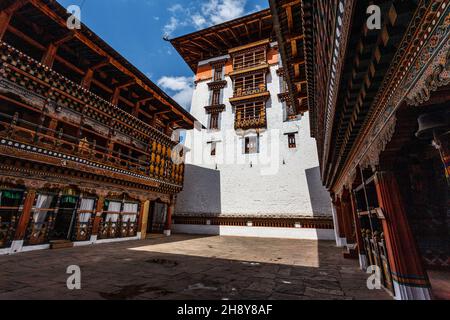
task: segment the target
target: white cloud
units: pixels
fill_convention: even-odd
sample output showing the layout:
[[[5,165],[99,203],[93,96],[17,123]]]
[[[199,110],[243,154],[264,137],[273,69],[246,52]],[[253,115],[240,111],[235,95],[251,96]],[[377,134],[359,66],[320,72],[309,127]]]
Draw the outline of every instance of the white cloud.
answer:
[[[248,0],[205,0],[199,5],[192,5],[188,7],[184,4],[177,4],[173,5],[167,9],[172,14],[168,22],[163,29],[165,35],[171,36],[178,28],[190,25],[198,30],[213,25],[222,23],[242,16],[246,14],[245,8]]]
[[[192,98],[194,89],[194,81],[195,77],[186,77],[182,76],[178,77],[164,76],[157,81],[157,84],[165,90],[167,90],[172,94],[172,98],[187,110],[191,109],[190,108]]]
[[[176,18],[172,16],[170,19],[170,20],[163,28],[164,34],[169,36],[178,28],[179,24],[179,20]]]
[[[201,8],[203,13],[207,20],[212,22],[212,24],[219,24],[226,21],[232,20],[241,16],[245,14],[245,10],[246,0],[210,0],[203,4]]]

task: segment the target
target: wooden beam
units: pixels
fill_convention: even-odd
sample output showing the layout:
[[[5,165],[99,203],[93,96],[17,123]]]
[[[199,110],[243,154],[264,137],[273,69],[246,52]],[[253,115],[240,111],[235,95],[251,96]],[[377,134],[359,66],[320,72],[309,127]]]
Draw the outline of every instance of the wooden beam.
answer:
[[[206,36],[202,37],[201,39],[206,42],[211,46],[215,48],[217,50],[219,50],[219,48],[209,40],[206,38]]]
[[[292,31],[293,27],[294,23],[293,25],[292,7],[291,6],[287,6],[289,7],[286,7],[286,15],[288,24],[288,28],[290,32]]]
[[[75,33],[74,32],[70,32],[61,38],[53,42],[55,46],[59,46],[68,41],[74,38],[75,37]]]
[[[217,36],[225,45],[229,47],[230,46],[231,46],[229,42],[225,40],[225,38],[220,35],[219,32],[215,32],[213,35]]]
[[[132,79],[128,81],[123,83],[116,86],[116,89],[123,89],[135,84],[136,82],[136,80],[134,79]]]
[[[163,103],[167,105],[172,106],[172,104],[151,87],[146,84],[135,74],[119,62],[113,58],[105,51],[79,31],[77,30],[73,32],[75,32],[75,37],[93,51],[101,56],[106,56],[110,57],[111,64],[121,72],[128,76],[132,77],[136,79],[136,83],[140,86],[145,90],[152,94],[159,100]],[[39,0],[27,0],[31,3],[38,9],[43,12],[46,16],[50,18],[60,25],[61,27],[66,28],[66,20],[60,16],[52,10],[43,2]],[[192,122],[192,121],[187,119],[183,112],[174,107],[173,112],[184,119],[186,119],[187,123]]]
[[[12,14],[21,8],[29,2],[31,1],[29,0],[17,0],[14,2],[9,6],[2,10],[5,12],[9,14]]]
[[[137,102],[143,105],[147,102],[154,100],[154,99],[153,95],[152,97],[144,98],[145,99],[141,99]]]
[[[111,62],[109,58],[106,58],[100,62],[96,64],[91,66],[90,69],[93,69],[91,70],[95,71],[110,64]]]
[[[203,51],[209,51],[208,48],[206,48],[197,43],[192,40],[188,41],[193,45],[199,48]]]
[[[1,12],[0,13],[0,40],[2,40],[6,31],[8,28],[9,23],[12,16],[12,14],[8,14],[7,12],[3,11]]]
[[[229,28],[226,30],[229,30],[234,38],[238,44],[242,43],[240,41],[232,29],[233,28]]]
[[[153,113],[153,115],[156,117],[160,117],[158,116],[163,115],[171,112],[173,110],[168,109],[170,110],[166,110]]]
[[[30,1],[28,0],[17,0],[7,7],[0,12],[0,41],[2,40],[8,28],[11,19],[14,13]]]
[[[304,40],[304,34],[291,34],[286,37],[286,42],[288,42],[295,41]]]

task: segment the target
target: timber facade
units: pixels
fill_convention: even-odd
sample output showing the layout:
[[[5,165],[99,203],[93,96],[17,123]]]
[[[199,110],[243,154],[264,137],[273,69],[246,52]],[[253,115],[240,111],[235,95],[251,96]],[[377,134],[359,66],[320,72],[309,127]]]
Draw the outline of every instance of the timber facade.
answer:
[[[146,232],[170,233],[171,215],[176,197],[183,187],[184,169],[182,149],[177,149],[178,141],[175,129],[192,129],[195,119],[131,64],[84,25],[79,29],[70,30],[65,24],[69,16],[65,9],[54,1],[37,0],[23,1],[4,0],[0,6],[0,253],[6,253],[53,247],[78,245],[145,237]]]
[[[303,50],[307,80],[307,106],[311,114],[311,134],[317,140],[322,180],[333,198],[335,225],[339,245],[344,246],[344,256],[359,259],[361,268],[366,270],[368,266],[378,266],[381,271],[383,287],[397,299],[429,299],[438,297],[439,285],[433,283],[433,270],[439,270],[448,275],[450,264],[449,154],[450,66],[450,1],[376,1],[381,13],[381,29],[369,29],[365,13],[372,1],[338,0],[310,0],[294,1],[270,1],[273,14],[277,17],[278,38],[283,47],[282,53],[286,67],[295,70],[298,49]],[[302,49],[289,40],[297,36],[294,26],[300,24],[304,27],[304,40]],[[287,80],[294,86],[296,77]]]

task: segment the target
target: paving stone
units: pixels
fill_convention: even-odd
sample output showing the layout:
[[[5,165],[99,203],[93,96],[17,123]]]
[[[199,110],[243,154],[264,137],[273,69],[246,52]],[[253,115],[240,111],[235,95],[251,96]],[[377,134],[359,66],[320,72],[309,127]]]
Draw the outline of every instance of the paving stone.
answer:
[[[242,238],[236,237],[211,237],[175,235],[169,238],[163,237],[140,241],[104,244],[86,247],[76,247],[68,249],[36,251],[0,257],[0,265],[5,266],[0,272],[0,299],[48,299],[53,300],[86,299],[124,299],[143,300],[190,299],[239,300],[267,299],[286,300],[319,299],[392,299],[385,291],[370,292],[365,286],[366,274],[360,270],[357,261],[343,259],[341,249],[335,247],[333,242],[321,242],[305,240]],[[67,268],[70,264],[80,265],[82,290],[68,290],[66,286]]]

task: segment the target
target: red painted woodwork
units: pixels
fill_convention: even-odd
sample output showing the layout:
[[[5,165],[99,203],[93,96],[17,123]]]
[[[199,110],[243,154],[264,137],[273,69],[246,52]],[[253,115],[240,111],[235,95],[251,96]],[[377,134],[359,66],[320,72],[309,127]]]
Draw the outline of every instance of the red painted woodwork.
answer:
[[[5,33],[7,29],[12,15],[4,11],[0,13],[0,40],[2,40]]]
[[[172,203],[171,203],[168,205],[167,212],[166,222],[164,230],[171,230],[172,223],[173,207]]]
[[[17,226],[15,235],[14,240],[23,240],[25,236],[27,226],[30,219],[30,217],[32,209],[36,195],[36,191],[34,190],[28,190],[28,191],[25,198],[22,212]]]
[[[356,207],[356,201],[354,196],[351,192],[350,198],[352,211],[353,221],[355,228],[355,232],[356,240],[358,248],[358,253],[360,254],[364,254],[364,245],[362,236],[361,231],[361,227]]]
[[[103,197],[99,197],[97,201],[94,220],[92,230],[92,235],[98,235],[99,228],[102,217],[97,213],[101,213],[103,210],[104,203],[104,199]]]
[[[335,209],[338,222],[338,226],[337,227],[340,239],[341,238],[345,238],[344,225],[343,219],[342,216],[341,203],[339,197],[337,200],[333,202],[334,207]]]
[[[383,230],[386,242],[387,251],[394,280],[402,284],[420,286],[429,286],[429,281],[425,271],[417,248],[416,243],[409,225],[404,205],[396,179],[393,173],[389,172],[379,172],[376,176],[375,181],[378,200],[381,209],[382,209],[386,219],[382,220]]]
[[[58,47],[52,43],[53,44],[50,44],[42,59],[41,63],[51,68],[53,67],[53,64],[55,60]]]

